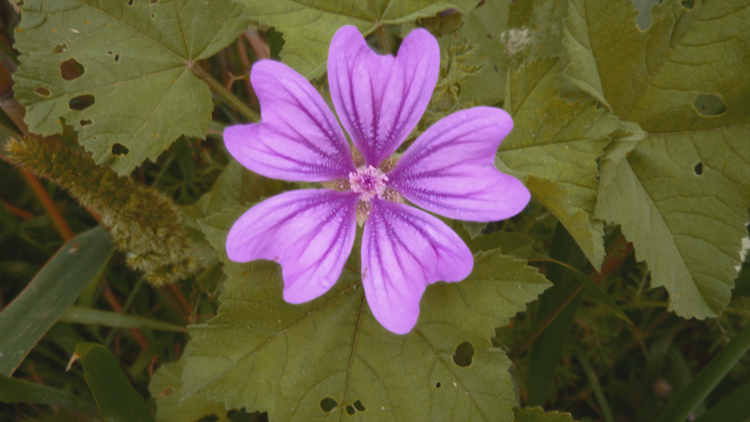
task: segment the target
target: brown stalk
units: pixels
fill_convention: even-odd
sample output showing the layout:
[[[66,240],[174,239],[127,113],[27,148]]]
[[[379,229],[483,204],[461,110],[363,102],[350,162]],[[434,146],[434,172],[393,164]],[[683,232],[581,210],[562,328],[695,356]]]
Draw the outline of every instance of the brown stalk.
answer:
[[[0,106],[13,122],[21,131],[24,136],[31,137],[37,137],[29,133],[28,127],[24,121],[25,111],[24,107],[17,101],[13,95],[13,81],[10,73],[4,63],[0,62]],[[37,177],[21,168],[21,173],[39,200],[52,221],[55,228],[63,239],[67,242],[75,236],[67,222]]]
[[[18,217],[22,219],[27,220],[31,219],[35,217],[34,215],[22,209],[16,207],[5,201],[2,201],[3,206],[4,206],[13,214]]]

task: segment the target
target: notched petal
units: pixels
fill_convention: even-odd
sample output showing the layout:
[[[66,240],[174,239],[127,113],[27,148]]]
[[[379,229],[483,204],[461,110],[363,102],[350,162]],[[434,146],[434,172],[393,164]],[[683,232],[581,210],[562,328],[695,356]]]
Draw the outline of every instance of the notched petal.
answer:
[[[323,294],[335,284],[352,249],[356,230],[355,208],[358,195],[328,190],[297,190],[272,197],[254,206],[239,218],[232,227],[227,238],[227,252],[230,259],[239,263],[260,259],[272,260],[281,264],[284,283],[284,299],[290,303],[302,303],[314,299]]]
[[[440,220],[422,211],[403,204],[374,198],[364,231],[362,243],[362,275],[367,301],[374,316],[385,328],[397,334],[407,334],[416,324],[419,313],[419,303],[427,285],[439,281],[454,282],[462,280],[470,274],[473,266],[473,256],[459,236]]]
[[[476,107],[457,112],[442,119],[432,126],[415,141],[401,158],[396,166],[388,175],[389,179],[388,186],[396,190],[408,200],[425,209],[452,218],[471,221],[495,221],[508,218],[522,211],[530,200],[530,193],[520,181],[497,170],[494,163],[496,152],[502,140],[512,130],[513,122],[505,111],[490,107]]]
[[[224,132],[225,143],[232,156],[250,170],[268,177],[283,180],[317,182],[345,178],[351,172],[356,170],[348,144],[336,118],[320,95],[306,79],[284,64],[268,60],[261,60],[253,66],[251,76],[252,83],[261,104],[261,123],[230,126]]]
[[[329,50],[328,71],[331,96],[341,122],[364,157],[366,164],[376,167],[399,147],[419,121],[427,106],[437,81],[440,62],[439,47],[435,38],[424,29],[415,29],[404,39],[396,57],[378,55],[370,49],[355,26],[344,26],[335,34]]]

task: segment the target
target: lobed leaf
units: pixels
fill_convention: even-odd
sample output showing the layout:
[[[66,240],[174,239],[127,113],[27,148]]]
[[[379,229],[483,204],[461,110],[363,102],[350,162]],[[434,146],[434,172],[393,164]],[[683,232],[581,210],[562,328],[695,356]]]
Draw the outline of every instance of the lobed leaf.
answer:
[[[321,2],[309,0],[234,0],[247,6],[249,14],[261,23],[275,27],[278,31],[284,33],[285,44],[280,55],[283,62],[290,66],[309,79],[317,78],[325,73],[329,45],[335,32],[344,25],[354,25],[366,36],[372,33],[381,25],[395,25],[414,21],[419,18],[431,16],[448,9],[455,8],[466,14],[480,1],[473,0],[350,0],[331,2]]]
[[[563,20],[567,15],[567,6],[563,0],[525,0],[512,2],[509,9],[508,22],[509,29],[505,39],[506,45],[506,51],[514,68],[519,66],[521,62],[547,56],[565,56],[565,51],[562,44],[563,27]]]
[[[513,420],[514,392],[508,369],[510,362],[501,350],[492,348],[490,340],[496,327],[504,324],[549,285],[545,278],[522,261],[491,251],[475,255],[475,267],[469,278],[459,283],[430,285],[423,298],[417,327],[407,335],[400,336],[388,332],[374,319],[366,303],[358,269],[358,250],[353,252],[340,280],[325,296],[301,305],[289,305],[282,300],[282,283],[278,265],[267,260],[242,264],[228,261],[224,250],[227,231],[242,210],[236,209],[229,213],[216,214],[201,221],[206,237],[217,250],[228,274],[218,316],[207,324],[190,327],[191,339],[184,358],[187,362],[183,379],[183,401],[197,395],[225,403],[227,407],[267,410],[272,421],[340,420],[345,414],[356,415],[362,420]],[[462,344],[463,350],[470,348],[469,364],[457,365],[454,355]]]
[[[598,180],[598,170],[596,161],[609,141],[612,133],[620,129],[621,123],[616,117],[597,107],[595,101],[570,103],[559,98],[558,81],[563,72],[560,58],[549,57],[528,62],[516,72],[510,72],[504,108],[514,119],[514,129],[501,145],[497,157],[501,164],[523,178],[532,195],[548,208],[562,223],[575,239],[594,267],[600,266],[604,256],[602,221],[593,216],[597,196]]]
[[[473,47],[474,56],[465,63],[466,66],[477,66],[481,67],[472,77],[468,78],[462,83],[459,97],[461,102],[477,104],[492,105],[500,102],[504,99],[505,83],[507,71],[506,47],[505,40],[507,36],[507,20],[509,4],[509,0],[498,0],[482,3],[463,18],[463,25],[456,32],[443,36],[440,40],[441,51],[451,46],[458,47],[463,45],[467,40]]]
[[[21,22],[17,30],[15,47],[21,52],[21,66],[14,75],[16,97],[27,109],[25,120],[31,132],[45,136],[63,132],[63,121],[78,131],[80,143],[91,152],[98,164],[109,163],[120,175],[128,173],[147,159],[153,160],[179,136],[205,137],[211,119],[212,103],[209,88],[190,71],[197,61],[211,56],[233,41],[247,27],[249,20],[243,14],[243,7],[226,0],[199,1],[185,0],[139,1],[63,0],[31,0],[23,2]]]
[[[637,259],[647,261],[652,272],[652,286],[664,286],[670,294],[669,309],[684,317],[704,318],[717,316],[729,301],[737,267],[740,263],[741,239],[747,236],[747,207],[750,203],[750,65],[746,58],[750,53],[750,9],[744,1],[695,1],[693,9],[687,9],[678,0],[666,1],[651,8],[652,24],[646,32],[640,31],[635,22],[637,13],[631,2],[611,1],[570,2],[571,12],[566,25],[565,41],[572,62],[565,75],[579,87],[597,98],[621,118],[636,123],[649,134],[637,145],[619,145],[605,156],[609,162],[602,161],[602,182],[595,216],[621,225],[623,234],[634,243]]]

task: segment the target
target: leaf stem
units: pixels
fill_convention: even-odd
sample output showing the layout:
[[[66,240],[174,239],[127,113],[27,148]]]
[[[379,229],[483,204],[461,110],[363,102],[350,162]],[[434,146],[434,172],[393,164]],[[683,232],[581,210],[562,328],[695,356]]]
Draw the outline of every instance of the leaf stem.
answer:
[[[378,25],[376,32],[377,37],[380,49],[382,54],[390,54],[390,48],[386,32],[384,26]]]
[[[260,121],[260,116],[248,107],[238,98],[224,87],[209,74],[196,64],[193,63],[188,66],[195,75],[202,80],[207,83],[212,91],[221,97],[235,109],[252,122],[256,123]]]

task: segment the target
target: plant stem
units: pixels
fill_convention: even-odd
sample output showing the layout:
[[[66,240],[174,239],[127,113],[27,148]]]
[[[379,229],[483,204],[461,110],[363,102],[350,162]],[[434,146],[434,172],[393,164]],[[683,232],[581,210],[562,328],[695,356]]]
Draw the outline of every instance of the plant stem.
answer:
[[[379,44],[380,49],[382,54],[390,54],[390,48],[384,26],[378,25],[376,32],[377,37]]]
[[[235,109],[252,122],[256,123],[260,121],[260,116],[253,111],[248,107],[238,98],[229,91],[217,81],[209,74],[196,64],[191,64],[190,68],[195,75],[208,84],[212,91],[221,97]]]

